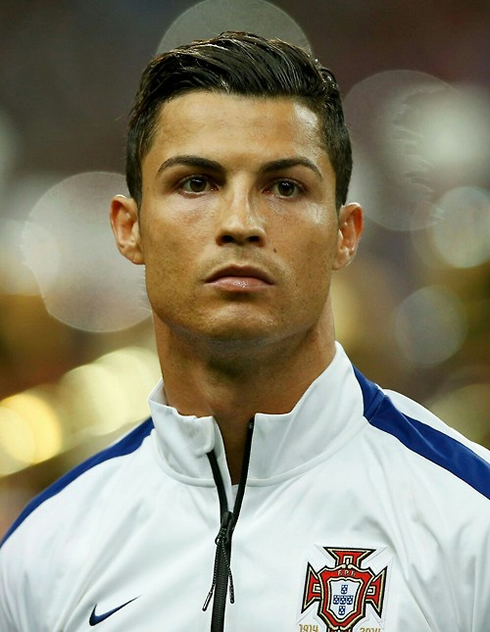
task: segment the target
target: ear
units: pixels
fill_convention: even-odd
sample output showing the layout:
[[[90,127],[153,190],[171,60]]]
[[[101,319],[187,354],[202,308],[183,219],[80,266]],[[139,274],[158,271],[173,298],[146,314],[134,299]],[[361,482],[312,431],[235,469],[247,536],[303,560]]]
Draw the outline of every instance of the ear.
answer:
[[[118,195],[112,199],[110,215],[111,225],[116,241],[119,250],[127,259],[136,264],[144,264],[144,258],[141,245],[138,208],[136,201],[132,198],[128,198],[122,195]]]
[[[363,215],[362,208],[356,203],[351,203],[341,207],[338,220],[338,235],[337,252],[334,260],[333,269],[337,270],[349,265],[354,258],[359,244],[363,228]]]

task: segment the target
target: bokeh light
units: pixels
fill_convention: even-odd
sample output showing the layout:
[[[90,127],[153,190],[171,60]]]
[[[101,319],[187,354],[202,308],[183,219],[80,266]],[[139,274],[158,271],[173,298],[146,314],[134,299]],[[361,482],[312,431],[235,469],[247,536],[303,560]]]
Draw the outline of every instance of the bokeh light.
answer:
[[[443,185],[458,183],[472,183],[486,182],[490,172],[490,92],[480,87],[468,85],[459,85],[451,89],[435,90],[423,103],[423,110],[414,122],[420,153],[432,167],[434,173],[432,177],[440,179]]]
[[[78,439],[96,435],[108,434],[128,423],[134,422],[148,415],[147,395],[157,381],[159,374],[159,366],[155,353],[143,348],[131,347],[117,350],[103,356],[92,363],[78,367],[68,372],[60,381],[58,395],[67,414],[66,421],[74,434]]]
[[[4,476],[15,472],[23,468],[33,464],[35,451],[34,437],[27,421],[17,413],[5,407],[0,407],[0,475]]]
[[[23,467],[44,461],[59,453],[63,445],[63,435],[60,416],[51,402],[51,397],[38,388],[5,398],[0,404],[0,452],[8,456],[0,467],[5,474]]]
[[[144,289],[144,272],[142,266],[134,266],[118,253],[110,227],[108,214],[111,199],[115,194],[126,192],[123,175],[100,172],[92,172],[69,177],[53,187],[44,194],[32,210],[24,232],[23,252],[27,263],[36,276],[48,313],[72,327],[90,331],[114,331],[132,326],[149,316],[149,308]]]
[[[2,229],[0,233],[0,291],[7,294],[28,295],[37,294],[39,290],[36,279],[29,267],[23,264],[23,254],[21,248],[21,242],[24,229],[24,223],[19,221],[9,220],[2,221]]]
[[[65,374],[57,384],[39,386],[0,400],[0,477],[13,473],[56,456],[65,451],[82,444],[95,436],[106,435],[148,416],[147,396],[159,377],[159,363],[154,351],[141,347],[126,347],[103,355],[91,363],[77,367]]]
[[[165,33],[157,48],[157,53],[161,53],[198,39],[207,39],[227,30],[239,30],[252,32],[265,37],[280,38],[298,45],[310,51],[310,45],[302,29],[287,13],[278,7],[264,0],[206,0],[193,6],[179,16],[172,24]]]
[[[470,86],[451,86],[432,76],[414,71],[394,70],[375,74],[354,85],[345,99],[346,118],[352,133],[355,160],[351,196],[363,200],[367,215],[378,224],[393,230],[409,231],[426,227],[437,221],[437,199],[456,183],[483,183],[489,174],[490,154],[490,100],[487,93]]]
[[[452,356],[460,347],[466,334],[467,326],[467,320],[460,300],[457,296],[446,289],[438,287],[424,287],[413,293],[402,302],[397,310],[395,322],[395,334],[398,345],[406,359],[416,365],[431,365],[440,363]]]
[[[475,187],[459,187],[446,192],[437,203],[437,220],[429,226],[428,231],[435,249],[439,257],[447,264],[454,267],[463,268],[481,265],[490,259],[490,191]]]

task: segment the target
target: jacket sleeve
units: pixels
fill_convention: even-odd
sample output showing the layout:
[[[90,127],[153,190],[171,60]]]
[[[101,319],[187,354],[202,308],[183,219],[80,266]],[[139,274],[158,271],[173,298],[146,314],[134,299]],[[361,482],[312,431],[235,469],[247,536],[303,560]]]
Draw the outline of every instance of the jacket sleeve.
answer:
[[[29,611],[28,604],[23,604],[23,591],[20,585],[20,576],[22,572],[20,568],[19,561],[15,563],[16,554],[15,541],[7,540],[0,549],[0,630],[7,632],[27,632],[33,629],[25,614]]]
[[[0,632],[51,632],[47,617],[57,576],[55,561],[52,554],[52,541],[56,541],[42,523],[31,518],[32,514],[18,526],[3,543],[0,549]]]

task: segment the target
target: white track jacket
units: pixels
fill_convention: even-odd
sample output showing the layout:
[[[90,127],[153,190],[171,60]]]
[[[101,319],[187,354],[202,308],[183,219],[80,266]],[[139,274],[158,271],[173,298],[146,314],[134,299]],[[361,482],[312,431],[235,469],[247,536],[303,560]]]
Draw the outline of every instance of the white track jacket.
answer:
[[[174,632],[406,632],[490,632],[490,453],[461,436],[419,405],[398,394],[381,390],[355,370],[338,344],[335,359],[315,381],[290,413],[281,415],[257,414],[249,427],[249,456],[238,491],[231,486],[221,434],[214,419],[183,416],[162,401],[162,385],[158,385],[150,397],[151,417],[118,442],[77,467],[32,501],[9,531],[0,550],[0,632]]]

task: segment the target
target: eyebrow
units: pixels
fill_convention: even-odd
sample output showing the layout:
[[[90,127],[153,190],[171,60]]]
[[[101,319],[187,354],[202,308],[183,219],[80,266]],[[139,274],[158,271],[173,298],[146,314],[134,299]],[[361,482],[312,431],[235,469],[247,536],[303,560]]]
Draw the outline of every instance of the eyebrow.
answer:
[[[266,164],[260,169],[260,173],[266,174],[291,168],[298,166],[304,166],[311,170],[322,180],[323,176],[317,166],[310,159],[303,157],[294,157],[292,158],[288,158],[272,161]]]
[[[178,155],[165,160],[160,166],[158,170],[158,174],[162,173],[165,170],[173,166],[178,165],[188,166],[202,168],[214,171],[224,172],[224,168],[218,162],[198,156],[190,155]]]
[[[224,167],[216,161],[195,155],[178,155],[165,160],[160,166],[158,170],[158,174],[176,165],[180,165],[194,167],[222,173],[225,171]],[[324,179],[320,171],[313,161],[305,157],[294,157],[275,160],[267,163],[259,169],[259,174],[268,174],[274,172],[292,168],[298,166],[303,166],[311,170],[321,179]]]

